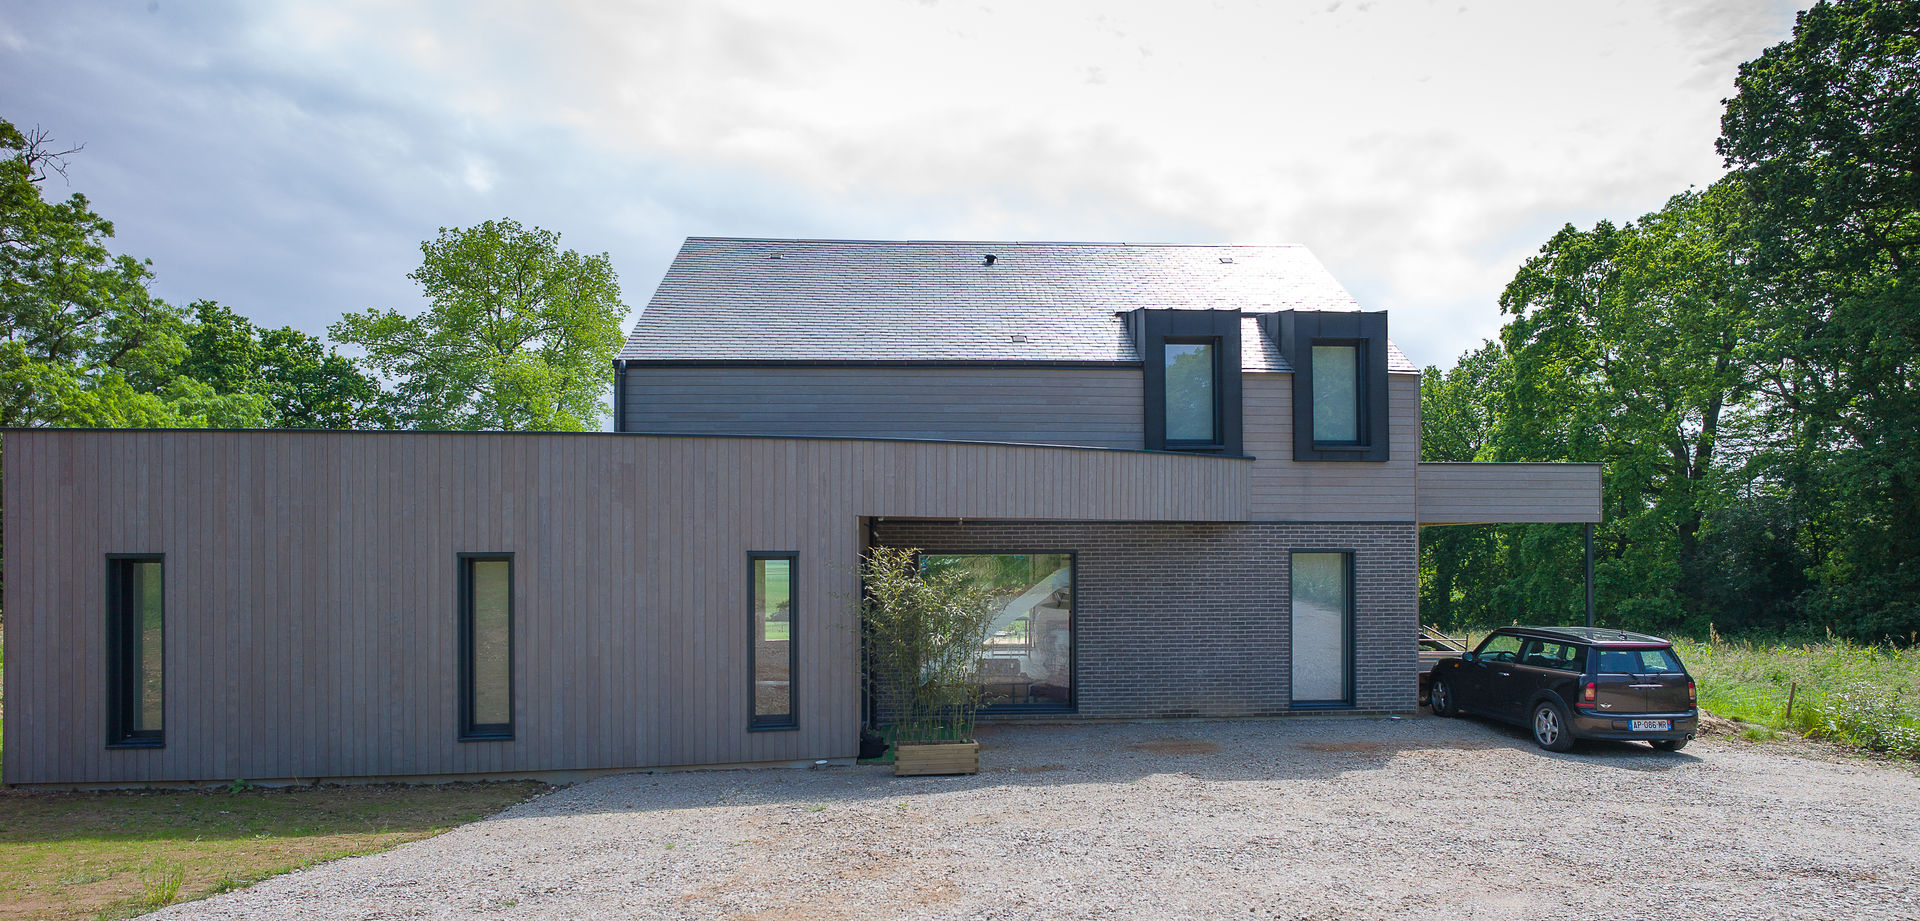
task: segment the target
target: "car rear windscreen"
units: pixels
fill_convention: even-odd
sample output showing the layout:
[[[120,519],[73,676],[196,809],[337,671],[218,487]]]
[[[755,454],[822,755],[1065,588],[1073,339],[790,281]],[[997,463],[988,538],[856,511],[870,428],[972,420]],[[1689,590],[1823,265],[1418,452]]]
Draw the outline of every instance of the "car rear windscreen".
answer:
[[[1683,671],[1678,659],[1669,648],[1639,648],[1635,649],[1602,649],[1598,651],[1599,658],[1596,671],[1600,673],[1635,674],[1678,673]]]

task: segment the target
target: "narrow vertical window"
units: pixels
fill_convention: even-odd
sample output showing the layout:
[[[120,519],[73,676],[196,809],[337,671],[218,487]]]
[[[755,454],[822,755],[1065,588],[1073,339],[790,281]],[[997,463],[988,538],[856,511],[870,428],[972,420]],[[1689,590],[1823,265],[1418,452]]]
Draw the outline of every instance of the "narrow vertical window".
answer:
[[[1291,556],[1291,617],[1292,699],[1295,706],[1342,706],[1351,704],[1352,628],[1351,554],[1346,552],[1294,552]]]
[[[115,556],[108,559],[109,732],[108,745],[116,747],[161,747],[164,743],[164,583],[161,556]]]
[[[1363,429],[1361,414],[1361,367],[1360,348],[1356,345],[1314,345],[1311,351],[1313,416],[1313,442],[1333,444],[1359,444]]]
[[[1212,342],[1184,342],[1169,340],[1164,344],[1165,366],[1165,382],[1164,387],[1166,439],[1169,443],[1215,444],[1219,441],[1217,433],[1215,347]]]
[[[513,656],[512,603],[512,556],[508,554],[463,554],[460,558],[461,740],[511,739],[513,735],[512,674]]]
[[[797,726],[795,715],[794,677],[797,666],[795,564],[797,555],[788,553],[750,553],[750,625],[749,664],[752,706],[750,729],[791,729]]]

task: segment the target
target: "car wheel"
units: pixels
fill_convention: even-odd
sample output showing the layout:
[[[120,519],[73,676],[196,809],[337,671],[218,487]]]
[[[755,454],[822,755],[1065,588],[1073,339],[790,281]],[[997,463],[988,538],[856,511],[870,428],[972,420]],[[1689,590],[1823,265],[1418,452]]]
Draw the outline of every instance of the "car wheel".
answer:
[[[1429,690],[1430,708],[1434,715],[1444,717],[1451,717],[1458,714],[1457,705],[1450,683],[1444,679],[1433,680]]]
[[[1550,701],[1541,701],[1533,710],[1532,731],[1534,739],[1541,748],[1555,752],[1565,752],[1571,749],[1574,741],[1565,713],[1559,705]]]
[[[1675,740],[1659,740],[1651,741],[1650,743],[1654,749],[1664,752],[1676,752],[1684,748],[1687,744],[1688,740],[1684,739],[1677,739]]]

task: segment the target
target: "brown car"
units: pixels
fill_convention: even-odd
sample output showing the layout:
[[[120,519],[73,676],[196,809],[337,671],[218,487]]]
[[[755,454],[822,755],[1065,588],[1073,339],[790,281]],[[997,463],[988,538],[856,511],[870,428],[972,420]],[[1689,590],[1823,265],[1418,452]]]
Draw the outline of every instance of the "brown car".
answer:
[[[1668,640],[1636,633],[1580,627],[1511,627],[1495,630],[1474,650],[1436,664],[1429,675],[1431,709],[1439,716],[1470,714],[1498,719],[1530,729],[1536,742],[1545,749],[1564,753],[1578,740],[1641,740],[1662,751],[1677,751],[1696,735],[1698,722],[1695,685]]]

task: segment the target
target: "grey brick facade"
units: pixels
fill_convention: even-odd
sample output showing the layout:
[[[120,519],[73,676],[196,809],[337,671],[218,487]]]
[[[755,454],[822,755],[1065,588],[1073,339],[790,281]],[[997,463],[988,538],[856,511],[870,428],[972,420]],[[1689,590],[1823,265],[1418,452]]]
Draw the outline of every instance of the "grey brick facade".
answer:
[[[1395,713],[1414,710],[1417,696],[1417,526],[1411,524],[970,522],[888,519],[874,522],[874,544],[939,552],[1076,552],[1075,620],[1077,715],[1098,718],[1260,717],[1291,712],[1289,551],[1295,550],[1348,550],[1353,553],[1355,593],[1354,701],[1352,712]]]

